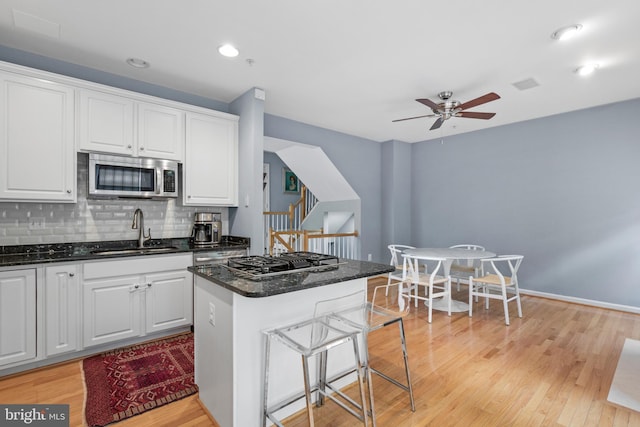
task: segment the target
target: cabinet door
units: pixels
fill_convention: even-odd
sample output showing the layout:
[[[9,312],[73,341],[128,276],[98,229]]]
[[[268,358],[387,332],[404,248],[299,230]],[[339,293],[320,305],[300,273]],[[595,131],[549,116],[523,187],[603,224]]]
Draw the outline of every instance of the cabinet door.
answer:
[[[69,265],[65,266],[49,266],[45,268],[45,331],[46,355],[50,356],[77,350],[78,302],[78,290],[77,265]]]
[[[146,289],[146,332],[150,333],[185,325],[191,325],[193,321],[193,281],[192,274],[183,270],[145,275]]]
[[[139,336],[141,332],[141,316],[140,311],[141,307],[140,294],[142,290],[140,276],[122,276],[86,281],[83,285],[83,308],[84,346],[87,347],[104,343]]]
[[[184,143],[184,112],[177,109],[154,104],[142,103],[138,103],[138,155],[142,157],[148,157],[175,160],[181,162],[183,161]]]
[[[79,149],[89,151],[96,151],[116,154],[133,155],[137,152],[134,145],[134,103],[132,99],[95,91],[81,90],[79,97]]]
[[[76,162],[74,143],[74,92],[72,88],[43,80],[21,76],[10,73],[0,73],[0,100],[2,104],[0,111],[0,189],[0,199],[11,200],[70,202],[76,202],[75,180]]]
[[[27,361],[36,358],[36,273],[35,269],[0,272],[0,366]]]
[[[238,124],[236,120],[196,113],[187,113],[186,124],[186,145],[185,162],[183,170],[183,205],[194,205],[237,206],[238,194],[238,139],[237,134]]]

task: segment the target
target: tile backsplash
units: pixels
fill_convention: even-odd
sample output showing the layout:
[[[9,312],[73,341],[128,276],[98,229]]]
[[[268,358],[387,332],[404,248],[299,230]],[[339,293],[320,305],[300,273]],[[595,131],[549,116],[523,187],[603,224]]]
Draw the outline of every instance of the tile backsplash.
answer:
[[[190,235],[195,212],[218,212],[222,213],[223,234],[228,234],[228,208],[214,207],[182,207],[177,199],[166,200],[108,199],[110,200],[87,199],[88,184],[88,154],[78,153],[77,189],[78,195],[76,204],[54,203],[0,202],[0,246],[93,241],[122,240],[135,240],[138,236],[138,229],[131,229],[134,210],[140,208],[144,215],[145,229],[151,229],[152,238],[169,238],[186,237]]]

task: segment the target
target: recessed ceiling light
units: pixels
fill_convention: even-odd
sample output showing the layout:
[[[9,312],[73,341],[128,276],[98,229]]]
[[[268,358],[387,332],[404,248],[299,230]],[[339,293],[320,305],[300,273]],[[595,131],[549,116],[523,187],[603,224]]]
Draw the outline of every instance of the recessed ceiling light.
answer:
[[[567,26],[561,28],[557,30],[551,34],[551,38],[562,41],[570,39],[574,36],[582,29],[582,25],[578,24]]]
[[[223,45],[218,48],[218,52],[222,55],[226,57],[234,57],[238,56],[239,53],[238,49],[233,46],[229,44],[224,44],[226,45]]]
[[[130,57],[132,58],[126,58],[126,63],[131,66],[137,68],[148,68],[150,67],[150,63],[144,60],[137,58]]]
[[[599,64],[598,64],[592,63],[594,64],[586,64],[577,68],[575,71],[578,75],[582,76],[586,76],[592,74],[595,70],[599,68]]]

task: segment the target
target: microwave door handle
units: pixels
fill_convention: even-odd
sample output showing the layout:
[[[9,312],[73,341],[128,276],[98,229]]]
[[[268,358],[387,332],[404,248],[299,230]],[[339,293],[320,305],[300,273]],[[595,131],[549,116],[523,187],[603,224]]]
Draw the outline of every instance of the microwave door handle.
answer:
[[[162,173],[161,168],[156,168],[156,177],[157,179],[155,189],[155,193],[159,195],[160,193],[161,195],[161,186],[163,186],[162,177]]]

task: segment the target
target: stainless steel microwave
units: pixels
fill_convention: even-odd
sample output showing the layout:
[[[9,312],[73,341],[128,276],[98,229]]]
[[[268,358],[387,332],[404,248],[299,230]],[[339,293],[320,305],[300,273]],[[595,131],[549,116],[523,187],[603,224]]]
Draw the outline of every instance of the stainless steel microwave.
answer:
[[[176,198],[178,194],[177,188],[178,182],[178,163],[170,160],[165,160],[119,156],[94,153],[89,153],[89,197],[102,198],[107,197],[141,198],[156,198],[161,199]]]

